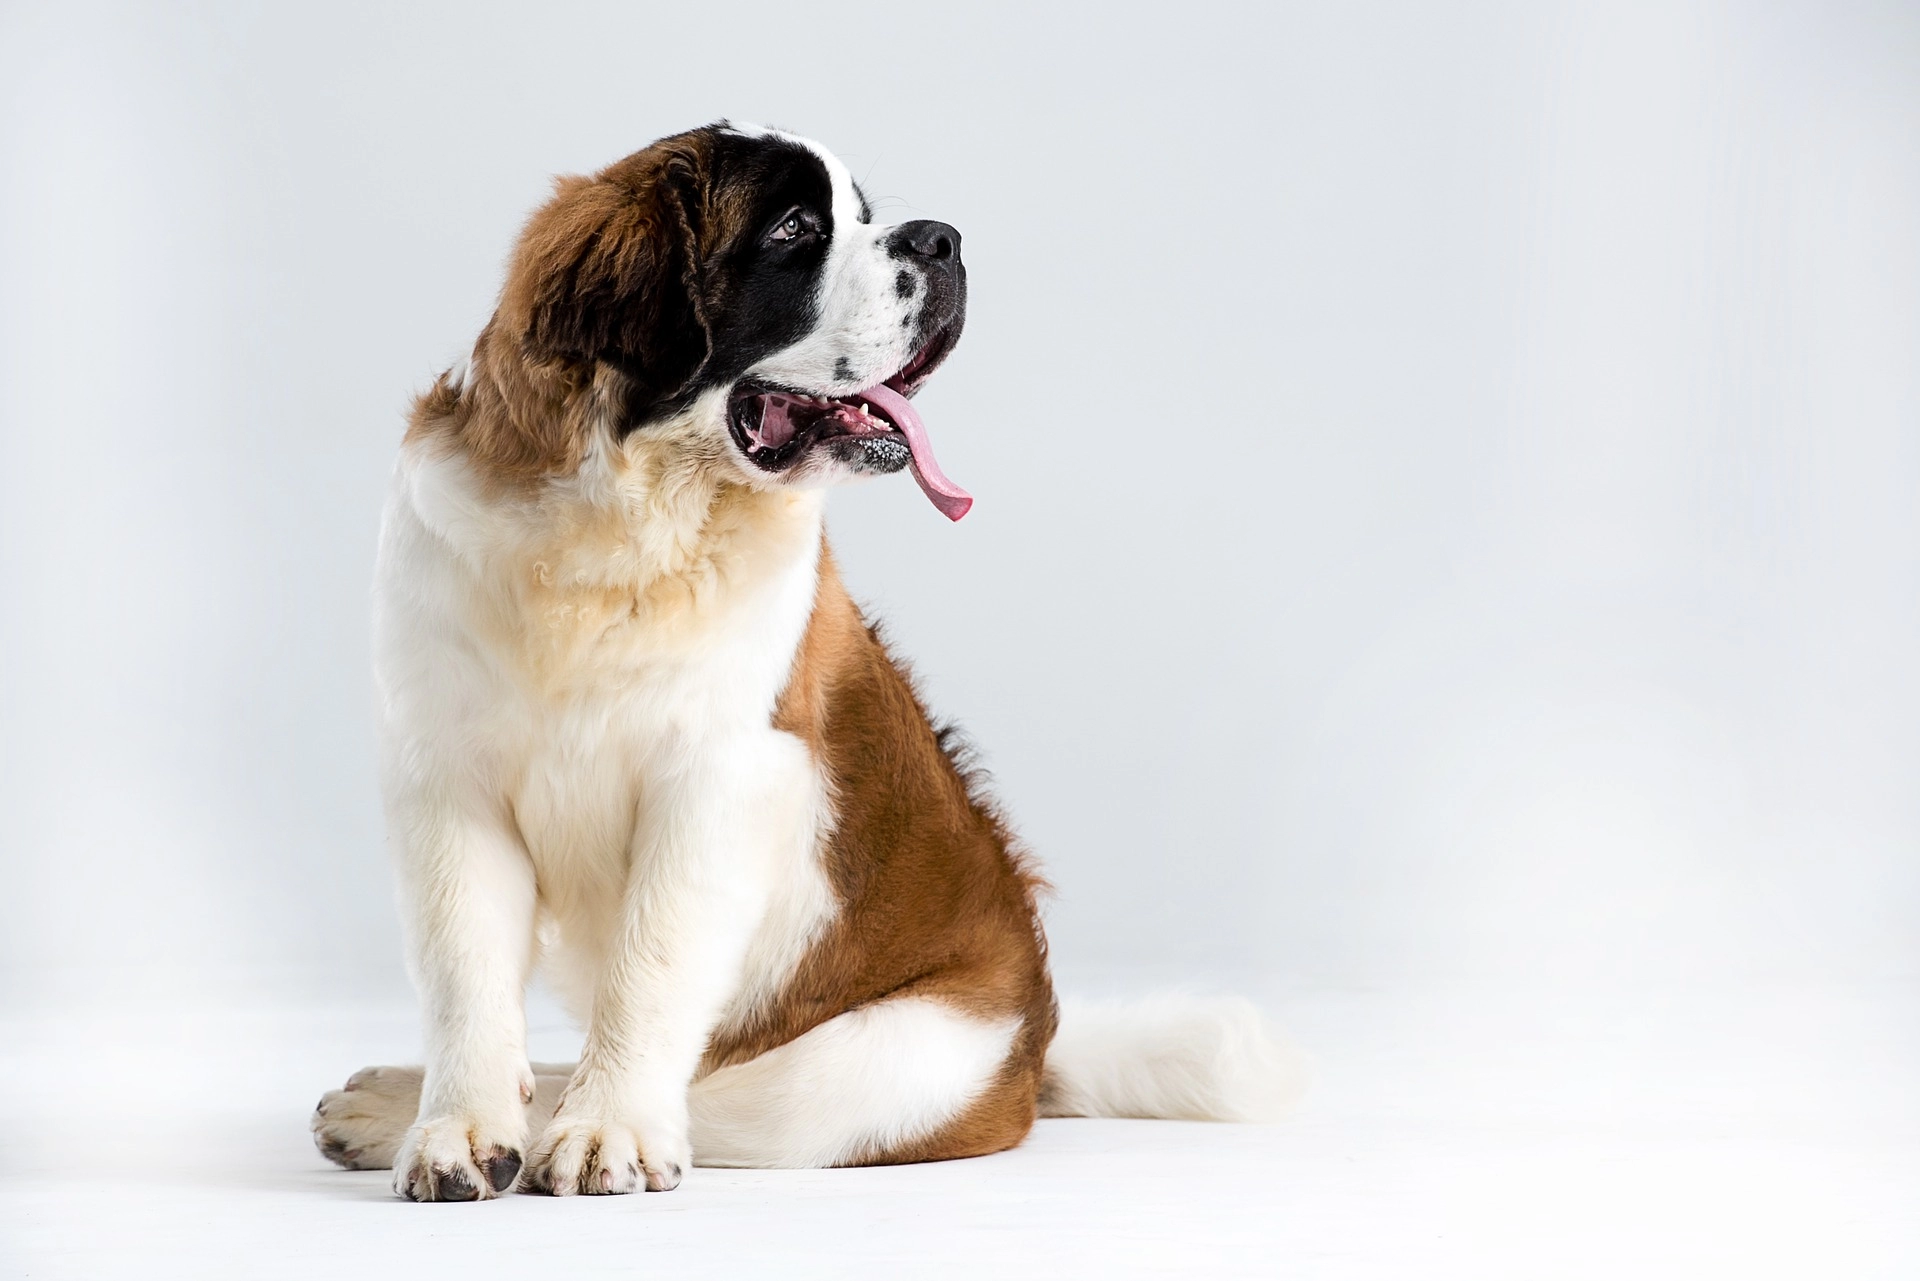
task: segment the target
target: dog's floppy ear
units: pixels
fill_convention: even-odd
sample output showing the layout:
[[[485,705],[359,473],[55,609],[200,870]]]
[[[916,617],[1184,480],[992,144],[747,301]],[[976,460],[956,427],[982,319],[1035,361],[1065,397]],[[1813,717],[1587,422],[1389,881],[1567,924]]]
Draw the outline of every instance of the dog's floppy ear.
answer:
[[[642,423],[691,384],[710,356],[711,340],[701,296],[699,238],[706,182],[704,158],[695,149],[658,144],[590,178],[561,179],[554,198],[530,220],[516,255],[508,289],[520,288],[526,353],[537,362],[605,363],[625,375],[629,385],[618,427],[623,434]]]

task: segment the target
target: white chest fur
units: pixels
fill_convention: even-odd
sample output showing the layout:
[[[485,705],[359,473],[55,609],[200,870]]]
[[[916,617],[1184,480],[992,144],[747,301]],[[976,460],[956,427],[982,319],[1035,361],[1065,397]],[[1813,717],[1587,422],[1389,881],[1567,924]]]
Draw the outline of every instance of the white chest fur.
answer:
[[[703,855],[736,892],[740,911],[758,915],[726,1017],[739,1017],[775,992],[834,908],[817,853],[830,820],[824,783],[802,743],[769,725],[813,605],[820,544],[820,505],[815,493],[720,490],[630,465],[618,479],[597,468],[533,496],[488,495],[459,461],[411,450],[401,461],[384,528],[376,594],[376,647],[388,796],[434,793],[456,808],[488,808],[504,816],[534,868],[550,977],[583,1016],[616,932],[638,842],[650,816],[689,801],[687,789],[724,784],[752,818]]]

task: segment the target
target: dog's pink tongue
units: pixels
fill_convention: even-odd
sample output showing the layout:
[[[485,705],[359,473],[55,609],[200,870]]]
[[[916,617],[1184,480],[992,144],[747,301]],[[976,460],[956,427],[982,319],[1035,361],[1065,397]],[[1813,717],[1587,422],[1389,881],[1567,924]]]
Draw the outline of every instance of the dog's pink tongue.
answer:
[[[971,496],[943,475],[934,456],[922,420],[906,397],[885,384],[879,384],[857,394],[883,413],[904,436],[910,451],[911,466],[915,479],[931,502],[951,520],[957,521],[968,512],[973,502]]]

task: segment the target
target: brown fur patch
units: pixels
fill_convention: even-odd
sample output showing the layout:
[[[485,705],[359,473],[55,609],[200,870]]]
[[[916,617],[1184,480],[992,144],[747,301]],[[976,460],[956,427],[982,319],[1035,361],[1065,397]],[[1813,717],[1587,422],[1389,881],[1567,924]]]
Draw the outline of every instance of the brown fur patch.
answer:
[[[519,237],[495,313],[476,343],[468,376],[458,384],[445,375],[415,403],[407,439],[436,439],[464,451],[490,479],[508,484],[571,472],[583,458],[597,424],[628,422],[670,399],[699,373],[711,349],[700,276],[712,248],[741,233],[737,200],[715,189],[711,165],[712,129],[701,129],[661,140],[589,177],[562,177],[549,201],[531,216]]]
[[[1035,899],[1042,885],[954,747],[952,735],[935,731],[910,682],[848,595],[824,545],[815,608],[773,723],[803,739],[831,779],[838,821],[825,853],[827,872],[841,902],[840,914],[804,958],[784,991],[748,1024],[722,1032],[709,1047],[702,1071],[749,1060],[846,1011],[899,995],[935,997],[976,1018],[1022,1020],[1008,1061],[993,1083],[962,1115],[926,1139],[862,1155],[855,1164],[883,1164],[976,1155],[1017,1145],[1035,1119],[1042,1061],[1057,1019]]]

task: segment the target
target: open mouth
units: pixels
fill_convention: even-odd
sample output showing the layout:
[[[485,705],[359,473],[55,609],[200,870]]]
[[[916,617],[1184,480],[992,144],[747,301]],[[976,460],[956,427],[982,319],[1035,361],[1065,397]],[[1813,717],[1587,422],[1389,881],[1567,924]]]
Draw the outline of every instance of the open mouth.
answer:
[[[951,349],[957,334],[944,329],[893,375],[863,390],[840,396],[827,396],[759,382],[741,383],[728,405],[729,425],[737,446],[753,465],[774,474],[785,471],[816,448],[828,448],[843,459],[857,458],[871,470],[891,472],[908,465],[926,496],[948,519],[959,520],[973,504],[970,495],[943,475],[934,457],[923,422],[909,400]]]

